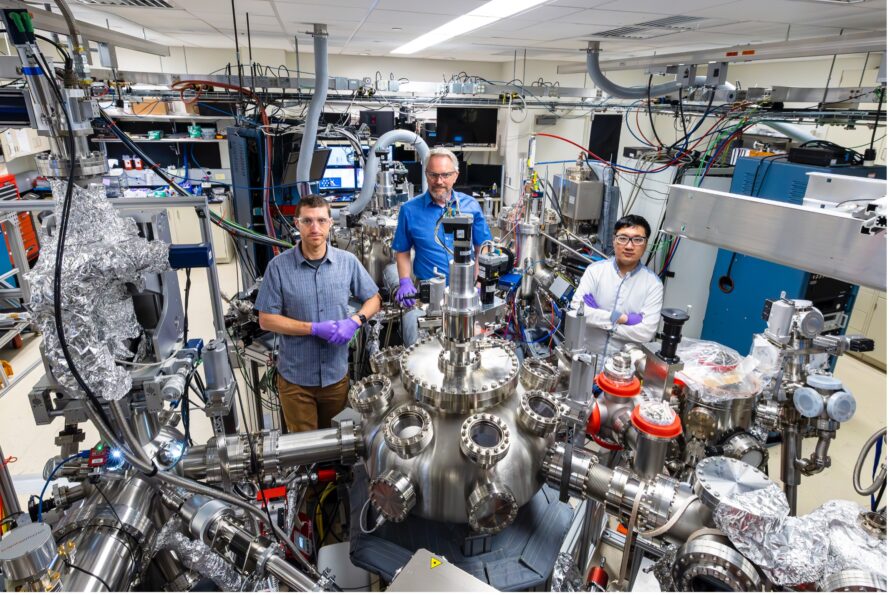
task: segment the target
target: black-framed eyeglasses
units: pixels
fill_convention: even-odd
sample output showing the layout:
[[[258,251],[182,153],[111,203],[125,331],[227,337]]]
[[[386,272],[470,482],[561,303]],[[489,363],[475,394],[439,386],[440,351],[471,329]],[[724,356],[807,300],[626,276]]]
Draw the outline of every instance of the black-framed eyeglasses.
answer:
[[[637,236],[615,235],[615,242],[620,245],[627,245],[629,241],[635,246],[639,247],[646,244],[648,238],[645,236]]]

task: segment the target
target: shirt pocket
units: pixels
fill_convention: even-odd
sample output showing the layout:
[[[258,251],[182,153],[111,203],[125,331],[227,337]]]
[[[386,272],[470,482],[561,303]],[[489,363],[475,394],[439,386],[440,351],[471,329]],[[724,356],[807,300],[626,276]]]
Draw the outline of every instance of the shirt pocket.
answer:
[[[348,312],[348,305],[351,294],[351,277],[348,270],[336,269],[328,274],[319,274],[319,309],[323,320],[331,319],[338,320],[345,318]]]

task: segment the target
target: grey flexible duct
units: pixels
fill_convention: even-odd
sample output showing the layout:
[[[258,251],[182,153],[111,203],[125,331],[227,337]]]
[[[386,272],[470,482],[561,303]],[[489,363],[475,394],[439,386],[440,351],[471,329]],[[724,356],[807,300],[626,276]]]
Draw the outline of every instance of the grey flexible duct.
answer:
[[[364,172],[363,185],[358,199],[349,205],[346,210],[347,213],[353,215],[361,213],[373,197],[376,183],[376,178],[379,167],[379,160],[376,155],[376,151],[385,149],[398,142],[410,143],[416,148],[418,160],[423,163],[422,182],[422,189],[424,193],[427,189],[425,174],[426,161],[429,154],[429,148],[425,141],[416,133],[406,130],[393,130],[381,136],[370,150],[367,158]]]
[[[315,88],[307,113],[297,166],[297,179],[300,195],[303,196],[309,193],[308,186],[315,147],[319,121],[327,96],[328,84],[327,30],[326,25],[315,24],[313,30],[315,74]]]
[[[648,97],[653,98],[672,94],[684,86],[680,81],[676,81],[654,85],[650,89],[646,86],[626,87],[615,84],[606,77],[599,64],[600,46],[599,42],[590,42],[587,51],[587,72],[594,84],[605,93],[611,97],[622,99],[644,99]],[[695,87],[704,86],[707,79],[703,76],[696,76],[695,81]],[[734,90],[735,86],[725,83],[719,88]]]
[[[769,127],[788,137],[793,141],[802,143],[811,141],[820,140],[816,137],[798,128],[792,124],[786,122],[770,121],[762,121],[758,124]]]

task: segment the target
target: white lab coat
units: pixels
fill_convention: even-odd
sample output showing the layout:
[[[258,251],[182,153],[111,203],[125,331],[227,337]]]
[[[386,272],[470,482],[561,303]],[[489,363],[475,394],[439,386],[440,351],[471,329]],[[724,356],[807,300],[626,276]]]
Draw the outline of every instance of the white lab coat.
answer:
[[[601,356],[598,367],[602,368],[606,357],[620,350],[628,343],[645,343],[653,340],[659,323],[663,300],[663,286],[659,278],[649,269],[641,264],[622,278],[614,258],[593,263],[585,271],[573,296],[570,308],[577,309],[583,302],[583,296],[591,292],[600,308],[591,308],[585,304],[584,309],[587,324],[588,346],[591,353]],[[615,323],[621,315],[635,312],[642,313],[643,319],[639,324],[631,326]]]

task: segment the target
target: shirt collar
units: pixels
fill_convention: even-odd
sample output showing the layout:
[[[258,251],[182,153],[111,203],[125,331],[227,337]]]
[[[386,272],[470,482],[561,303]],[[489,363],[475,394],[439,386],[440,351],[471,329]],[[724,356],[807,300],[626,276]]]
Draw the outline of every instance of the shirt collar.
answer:
[[[427,190],[424,195],[425,200],[423,205],[427,207],[433,205],[440,208],[444,208],[435,203],[432,198],[431,193]],[[447,206],[451,202],[458,202],[459,198],[456,192],[452,189],[451,198],[446,202],[444,206]]]
[[[631,270],[628,274],[629,277],[634,275],[643,268],[642,260],[640,260],[635,268]],[[614,271],[621,277],[621,272],[617,265],[617,260],[614,256],[610,258]]]
[[[298,266],[308,262],[301,250],[301,242],[298,242],[293,249],[294,255]],[[325,256],[320,262],[319,264],[326,262],[333,262],[334,259],[332,246],[329,243],[326,248]]]

